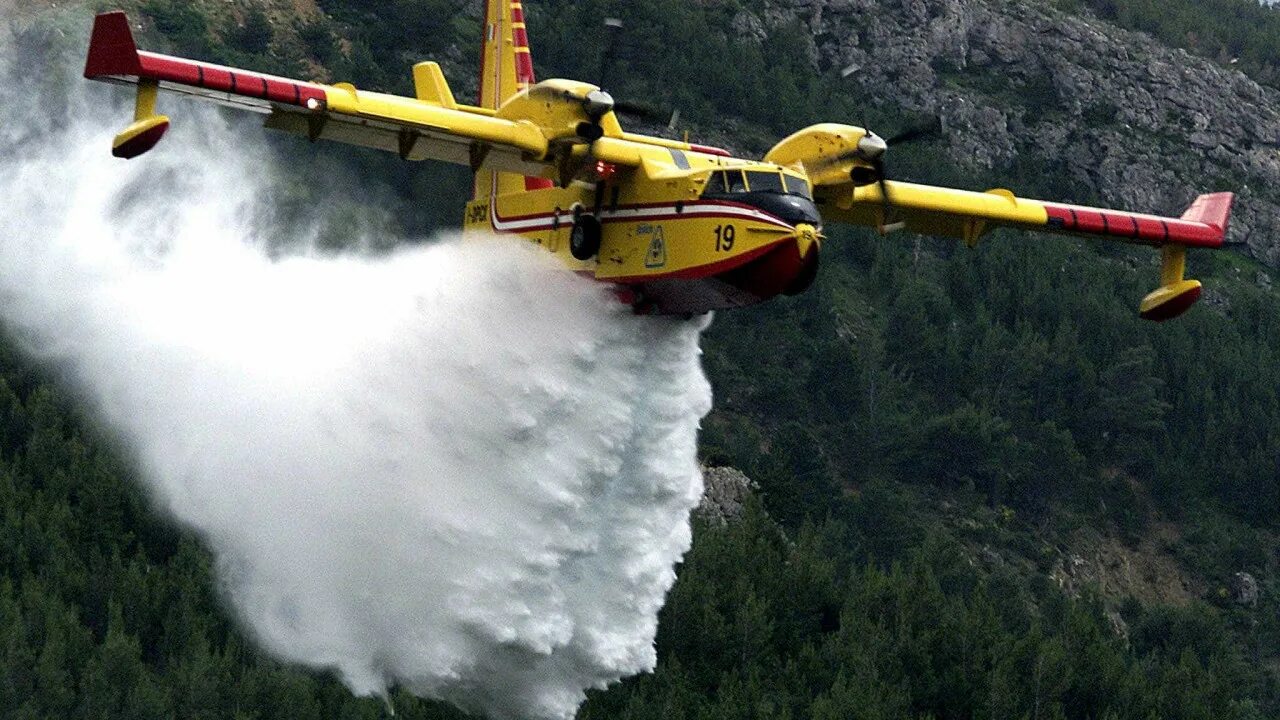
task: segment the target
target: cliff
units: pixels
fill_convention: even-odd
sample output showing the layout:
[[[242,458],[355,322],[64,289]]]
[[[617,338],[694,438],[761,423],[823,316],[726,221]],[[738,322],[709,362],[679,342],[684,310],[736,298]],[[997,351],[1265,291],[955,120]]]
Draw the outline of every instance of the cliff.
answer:
[[[1089,15],[1066,14],[1043,2],[1001,2],[979,0],[767,0],[737,15],[734,27],[762,38],[769,29],[798,21],[811,40],[808,52],[815,71],[847,70],[846,87],[833,90],[865,97],[872,106],[887,101],[910,110],[943,115],[950,131],[947,159],[963,170],[992,171],[997,177],[1027,155],[1062,172],[1049,182],[1074,194],[1073,200],[1177,215],[1199,191],[1234,190],[1239,196],[1228,240],[1267,265],[1280,268],[1280,93],[1226,66],[1160,44],[1145,34],[1123,30]]]

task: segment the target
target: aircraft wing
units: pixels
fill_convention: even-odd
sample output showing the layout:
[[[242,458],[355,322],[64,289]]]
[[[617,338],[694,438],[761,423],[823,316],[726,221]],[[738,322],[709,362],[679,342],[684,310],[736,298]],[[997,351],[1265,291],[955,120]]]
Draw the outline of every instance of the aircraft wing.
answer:
[[[548,139],[536,125],[497,117],[493,111],[457,104],[436,63],[422,63],[414,68],[417,99],[360,90],[348,84],[326,85],[279,77],[138,50],[124,12],[112,12],[96,16],[84,76],[90,79],[140,85],[135,123],[117,137],[113,151],[119,157],[134,157],[152,148],[167,129],[169,119],[155,114],[155,90],[169,91],[267,115],[266,126],[307,136],[395,152],[409,160],[434,159],[457,163],[539,176],[547,169]]]
[[[1233,196],[1229,193],[1202,195],[1180,219],[1019,198],[1009,191],[1000,189],[976,192],[899,182],[887,181],[889,203],[877,183],[855,187],[851,184],[818,187],[824,219],[890,230],[905,229],[917,233],[957,238],[972,244],[989,231],[1002,226],[1078,235],[1155,246],[1170,244],[1195,247],[1220,247],[1223,241]]]
[[[973,246],[985,233],[1002,226],[1082,236],[1161,247],[1163,259],[1160,287],[1145,298],[1139,311],[1144,318],[1159,320],[1175,317],[1193,304],[1200,294],[1200,282],[1183,279],[1186,247],[1221,247],[1228,224],[1233,193],[1202,194],[1179,219],[1020,198],[1003,189],[975,192],[900,182],[886,181],[883,186],[872,184],[857,186],[850,182],[818,186],[815,191],[825,220],[869,226],[887,232],[903,229],[923,234],[957,238]]]

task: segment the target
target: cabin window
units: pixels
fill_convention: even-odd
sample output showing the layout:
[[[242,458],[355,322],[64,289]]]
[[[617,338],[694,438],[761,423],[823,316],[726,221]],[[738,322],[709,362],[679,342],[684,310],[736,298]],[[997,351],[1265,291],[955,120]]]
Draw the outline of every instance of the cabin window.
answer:
[[[723,172],[716,171],[710,174],[703,192],[704,195],[719,195],[727,193],[728,191]]]
[[[747,186],[743,171],[739,170],[727,170],[725,171],[717,171],[710,174],[703,192],[703,196],[717,196],[747,192]]]
[[[748,180],[750,184],[750,190],[753,192],[768,192],[783,193],[784,189],[781,174],[776,172],[769,172],[753,171],[747,173]]]
[[[787,193],[799,195],[809,199],[813,199],[808,183],[805,179],[798,177],[784,174],[784,179]]]

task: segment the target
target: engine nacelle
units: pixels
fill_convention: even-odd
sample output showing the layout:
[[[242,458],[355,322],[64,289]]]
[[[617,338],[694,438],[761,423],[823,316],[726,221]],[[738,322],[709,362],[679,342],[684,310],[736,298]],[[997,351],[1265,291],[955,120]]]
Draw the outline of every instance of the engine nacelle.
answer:
[[[810,126],[792,134],[775,145],[763,159],[767,162],[793,167],[800,164],[814,185],[832,185],[850,182],[852,170],[856,167],[872,170],[871,163],[857,157],[860,141],[869,135],[868,131],[858,127],[833,123],[825,123]]]

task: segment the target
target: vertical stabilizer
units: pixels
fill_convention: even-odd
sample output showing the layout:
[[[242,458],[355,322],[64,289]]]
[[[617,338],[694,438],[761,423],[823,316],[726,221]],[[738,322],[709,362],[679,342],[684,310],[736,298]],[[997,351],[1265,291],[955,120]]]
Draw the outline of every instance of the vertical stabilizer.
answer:
[[[521,0],[486,0],[486,8],[480,72],[480,106],[495,110],[510,97],[535,82],[525,26]]]
[[[524,20],[523,3],[519,0],[487,0],[483,30],[479,85],[480,90],[479,105],[484,108],[497,109],[509,98],[535,82],[533,68]],[[540,178],[528,178],[514,173],[498,173],[482,170],[476,173],[474,199],[550,186],[551,182]]]

